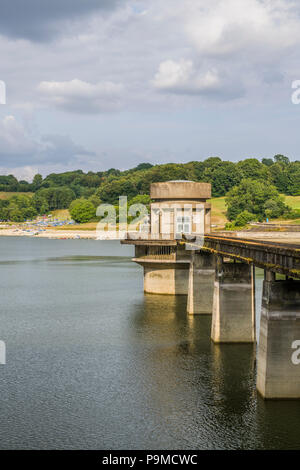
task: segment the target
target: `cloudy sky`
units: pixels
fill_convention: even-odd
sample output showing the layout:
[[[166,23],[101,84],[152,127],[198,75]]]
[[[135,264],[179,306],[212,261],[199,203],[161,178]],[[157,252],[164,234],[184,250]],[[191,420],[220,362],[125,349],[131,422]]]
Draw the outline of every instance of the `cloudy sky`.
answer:
[[[292,103],[292,82],[300,79],[300,2],[290,0],[22,0],[0,0],[0,80],[5,81],[7,91],[6,104],[0,104],[0,173],[13,173],[20,177],[29,179],[38,171],[44,174],[71,169],[100,170],[115,167],[125,169],[145,161],[154,163],[183,162],[215,156],[231,160],[249,157],[270,157],[277,153],[284,153],[293,160],[300,159],[300,106]]]

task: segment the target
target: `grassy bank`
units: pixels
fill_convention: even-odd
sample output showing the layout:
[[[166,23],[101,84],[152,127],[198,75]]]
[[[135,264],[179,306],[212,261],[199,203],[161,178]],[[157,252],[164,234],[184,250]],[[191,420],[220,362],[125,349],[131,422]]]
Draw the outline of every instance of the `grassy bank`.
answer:
[[[228,220],[227,220],[226,216],[226,212],[225,197],[220,197],[218,198],[212,198],[210,202],[211,202],[212,208],[212,225],[223,226],[225,225]]]
[[[19,195],[26,195],[32,197],[34,193],[30,192],[0,192],[0,199],[5,200],[11,198],[12,196]]]
[[[288,205],[294,209],[300,209],[300,196],[285,196],[285,201],[287,205]]]
[[[223,226],[229,221],[226,216],[226,212],[225,197],[221,197],[217,198],[211,198],[212,210],[212,225]],[[285,203],[293,209],[300,209],[300,196],[284,196]],[[300,219],[287,220],[283,219],[277,219],[271,222],[285,224],[300,224]]]

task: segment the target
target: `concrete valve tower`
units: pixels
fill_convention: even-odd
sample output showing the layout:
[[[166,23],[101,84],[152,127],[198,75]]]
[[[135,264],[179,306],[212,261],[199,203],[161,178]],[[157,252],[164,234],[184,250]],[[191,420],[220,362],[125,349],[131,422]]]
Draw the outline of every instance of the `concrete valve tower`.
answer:
[[[135,245],[135,256],[133,260],[144,268],[144,289],[146,293],[179,295],[188,293],[189,271],[191,252],[179,243],[183,235],[191,237],[209,233],[211,226],[211,205],[207,201],[211,196],[211,185],[207,183],[201,183],[190,181],[168,181],[170,182],[155,183],[151,184],[150,194],[152,202],[149,232],[138,239],[126,239],[122,243]]]

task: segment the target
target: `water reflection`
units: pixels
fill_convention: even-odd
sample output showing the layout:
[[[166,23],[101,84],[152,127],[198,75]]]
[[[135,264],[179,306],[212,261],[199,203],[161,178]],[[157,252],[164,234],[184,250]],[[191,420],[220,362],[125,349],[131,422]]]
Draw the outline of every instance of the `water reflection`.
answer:
[[[159,427],[164,426],[166,434],[172,428],[172,438],[185,447],[204,448],[250,449],[261,448],[300,448],[298,436],[300,403],[275,403],[265,402],[256,394],[256,345],[246,344],[215,344],[210,340],[211,316],[187,316],[186,311],[186,297],[146,295],[136,307],[134,319],[134,329],[136,337],[144,344],[145,350],[136,355],[136,360],[148,379],[151,392],[148,398],[154,407],[160,414]],[[258,301],[261,289],[258,285]],[[181,434],[185,425],[184,438]]]
[[[7,365],[0,370],[0,448],[115,449],[173,449],[300,448],[300,402],[265,402],[255,395],[255,349],[250,345],[215,345],[210,341],[211,316],[188,316],[186,312],[186,297],[144,295],[142,291],[142,270],[130,261],[130,252],[123,253],[119,244],[97,243],[93,241],[8,239],[0,239],[0,254],[1,338],[7,343]],[[258,275],[257,290],[258,319],[260,306],[261,277]]]
[[[181,297],[146,295],[135,317],[136,334],[142,334],[144,345],[157,343],[155,349],[150,348],[147,355],[136,358],[142,361],[147,376],[151,377],[152,399],[160,409],[164,418],[175,413],[178,419],[185,419],[187,410],[190,406],[188,429],[193,421],[194,435],[188,437],[194,446],[202,448],[231,448],[254,447],[255,436],[249,437],[249,428],[243,424],[249,422],[249,415],[255,403],[254,379],[255,375],[255,347],[251,345],[215,345],[210,341],[211,316],[187,316],[186,311],[186,298]],[[236,429],[240,428],[237,442]]]
[[[263,400],[258,394],[257,399],[257,406],[255,420],[256,418],[258,432],[260,436],[259,448],[264,449],[300,449],[300,403],[296,400],[289,400],[271,401]]]

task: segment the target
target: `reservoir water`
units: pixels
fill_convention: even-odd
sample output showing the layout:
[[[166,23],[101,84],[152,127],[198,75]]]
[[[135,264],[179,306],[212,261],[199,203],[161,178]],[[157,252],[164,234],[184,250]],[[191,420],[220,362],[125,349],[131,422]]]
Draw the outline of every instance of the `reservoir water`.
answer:
[[[210,316],[186,316],[186,297],[144,295],[142,289],[142,272],[140,267],[130,261],[132,247],[121,247],[118,242],[102,242],[90,240],[55,240],[21,237],[0,237],[0,339],[6,342],[7,364],[0,367],[0,449],[291,449],[300,449],[300,401],[265,402],[256,393],[255,348],[250,345],[213,345],[210,340]],[[258,321],[262,276],[258,271],[257,282]]]

